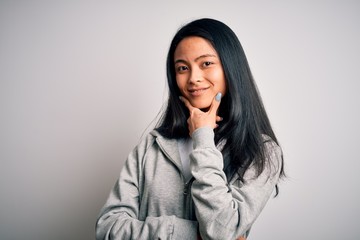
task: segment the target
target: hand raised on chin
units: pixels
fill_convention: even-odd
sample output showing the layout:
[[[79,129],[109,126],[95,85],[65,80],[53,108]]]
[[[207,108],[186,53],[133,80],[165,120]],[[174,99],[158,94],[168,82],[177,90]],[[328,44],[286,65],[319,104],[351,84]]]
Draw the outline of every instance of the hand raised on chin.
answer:
[[[190,136],[192,136],[193,132],[197,129],[199,128],[208,126],[214,129],[219,125],[215,124],[223,119],[219,116],[217,116],[217,112],[220,105],[221,97],[221,93],[218,93],[214,98],[212,102],[208,111],[203,111],[196,107],[192,106],[188,99],[185,98],[181,96],[179,97],[180,99],[185,105],[188,109],[190,113],[190,115],[187,121]]]

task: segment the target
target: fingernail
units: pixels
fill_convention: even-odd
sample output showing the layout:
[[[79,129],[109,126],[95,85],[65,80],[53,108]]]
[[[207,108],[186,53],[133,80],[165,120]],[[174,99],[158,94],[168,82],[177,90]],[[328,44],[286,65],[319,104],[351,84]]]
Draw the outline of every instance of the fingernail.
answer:
[[[221,100],[221,96],[223,95],[219,92],[218,94],[217,92],[216,98],[215,96],[216,101],[220,102]]]

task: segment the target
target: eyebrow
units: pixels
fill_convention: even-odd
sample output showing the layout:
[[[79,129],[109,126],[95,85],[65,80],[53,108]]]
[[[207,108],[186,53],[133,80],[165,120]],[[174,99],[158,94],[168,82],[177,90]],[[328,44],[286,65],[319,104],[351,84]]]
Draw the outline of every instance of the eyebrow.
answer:
[[[205,54],[203,55],[202,55],[196,58],[195,59],[194,61],[196,62],[201,59],[203,58],[210,57],[214,57],[216,58],[217,56],[213,54]],[[177,64],[175,63],[179,63],[181,62],[186,63],[186,61],[181,59],[178,59],[173,63]]]

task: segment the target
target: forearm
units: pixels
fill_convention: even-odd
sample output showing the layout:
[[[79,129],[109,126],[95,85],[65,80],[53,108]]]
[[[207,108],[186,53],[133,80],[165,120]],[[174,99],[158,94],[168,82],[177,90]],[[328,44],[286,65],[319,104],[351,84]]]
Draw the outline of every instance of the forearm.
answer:
[[[269,169],[266,168],[262,174],[258,177],[248,174],[249,181],[245,184],[241,186],[237,180],[232,185],[226,178],[223,168],[223,161],[221,153],[215,147],[212,130],[204,128],[196,130],[193,135],[194,149],[191,155],[191,171],[195,179],[192,186],[192,195],[195,206],[196,215],[199,222],[199,229],[204,239],[235,239],[240,236],[245,236],[250,228],[270,197],[278,178],[278,173],[273,176],[269,176]],[[254,172],[250,168],[249,173]]]
[[[114,214],[113,212],[109,212],[98,219],[96,227],[96,240],[104,240],[145,239],[196,239],[198,226],[197,222],[178,218],[173,216],[147,217],[144,222],[131,217],[125,213]]]

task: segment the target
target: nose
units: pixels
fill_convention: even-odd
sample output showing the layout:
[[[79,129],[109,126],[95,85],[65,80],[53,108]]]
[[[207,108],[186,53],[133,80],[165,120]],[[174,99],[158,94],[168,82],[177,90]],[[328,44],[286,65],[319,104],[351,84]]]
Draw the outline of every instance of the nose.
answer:
[[[198,83],[196,82],[201,82],[203,78],[201,69],[200,69],[197,67],[192,67],[190,72],[189,79],[188,78],[189,83],[194,84]]]

